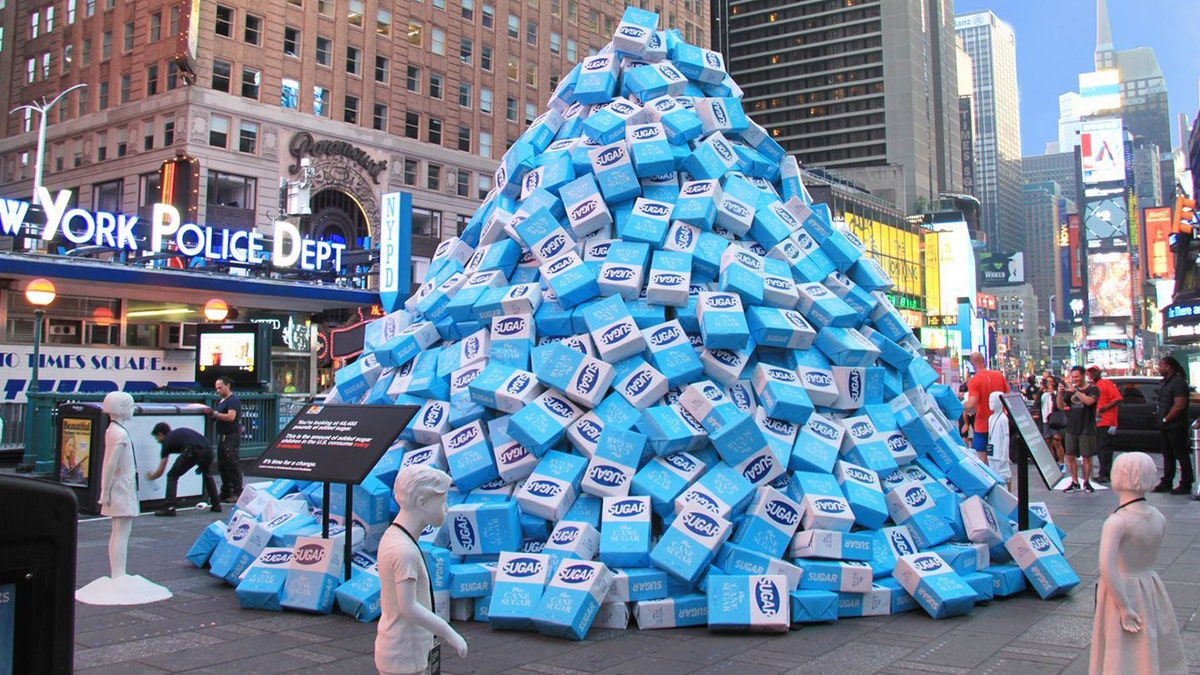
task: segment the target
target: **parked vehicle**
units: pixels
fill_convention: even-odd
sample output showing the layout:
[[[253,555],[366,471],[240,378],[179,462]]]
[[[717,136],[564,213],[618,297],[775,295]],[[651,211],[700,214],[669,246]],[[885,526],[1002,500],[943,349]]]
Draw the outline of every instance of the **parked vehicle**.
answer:
[[[1115,450],[1122,451],[1160,452],[1160,419],[1157,414],[1157,398],[1162,378],[1139,376],[1113,376],[1108,379],[1116,385],[1124,400],[1118,408],[1118,430],[1115,441]],[[1189,396],[1189,420],[1193,421],[1200,417],[1200,396],[1193,387]]]

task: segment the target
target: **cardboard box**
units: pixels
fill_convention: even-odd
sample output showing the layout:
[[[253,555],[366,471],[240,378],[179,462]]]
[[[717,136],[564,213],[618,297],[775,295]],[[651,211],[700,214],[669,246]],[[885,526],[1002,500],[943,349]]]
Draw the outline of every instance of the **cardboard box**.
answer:
[[[743,518],[738,523],[730,539],[731,542],[770,556],[781,557],[786,552],[800,522],[801,506],[774,488],[764,486],[757,488],[754,499]]]
[[[1039,528],[1016,533],[1004,543],[1013,560],[1023,571],[1029,583],[1043,600],[1064,595],[1080,583],[1079,577],[1056,547],[1045,531]]]
[[[516,501],[523,512],[549,520],[560,520],[576,499],[588,461],[586,458],[557,451],[550,451],[543,456],[536,469],[517,494]]]
[[[600,270],[599,283],[602,292],[608,295],[616,294],[627,300],[635,300],[644,284],[647,266],[649,262],[650,248],[649,243],[619,240],[611,243]]]
[[[298,537],[289,563],[287,576],[280,599],[280,605],[285,608],[327,614],[332,610],[335,588],[342,583],[343,565],[343,535],[337,537],[323,538],[318,536]]]
[[[351,579],[340,584],[335,590],[335,602],[338,610],[353,617],[360,622],[369,623],[379,619],[381,615],[381,599],[382,591],[375,559],[360,553],[354,553]]]
[[[933,619],[937,619],[969,613],[977,598],[976,592],[935,552],[921,552],[899,557],[894,575],[901,585]]]
[[[651,506],[649,497],[636,497],[605,497],[603,504],[599,549],[599,560],[612,567],[644,567],[649,565],[649,555],[651,548]]]
[[[795,371],[761,363],[754,368],[752,379],[754,391],[760,404],[764,407],[769,417],[804,425],[814,411],[814,406]]]
[[[517,503],[512,501],[484,503],[461,503],[448,508],[444,530],[449,534],[449,549],[455,555],[492,555],[508,550],[515,550],[521,544],[521,534]]]
[[[493,460],[491,447],[488,441],[481,422],[475,421],[461,428],[453,430],[442,436],[442,445],[445,451],[449,472],[460,491],[468,492],[492,480],[500,478]]]
[[[869,592],[872,586],[872,573],[869,565],[860,562],[829,561],[812,559],[803,561],[802,568],[804,572],[800,585],[801,590],[822,590],[839,592],[860,593]]]
[[[643,351],[646,346],[645,340],[621,298],[617,296],[611,296],[585,307],[581,311],[588,330],[595,344],[601,359],[609,363],[615,363]]]
[[[707,586],[709,630],[746,630],[776,632],[786,632],[791,625],[790,602],[786,578],[781,575],[718,575],[709,577]]]
[[[820,590],[794,590],[789,593],[791,620],[793,624],[830,622],[838,620],[838,593]]]
[[[640,567],[636,568],[612,568],[612,582],[609,593],[604,602],[636,602],[661,599],[668,597],[668,575],[661,570],[651,567]]]
[[[510,552],[499,553],[490,601],[487,605],[488,621],[493,628],[523,630],[533,628],[533,617],[541,602],[550,572],[549,556],[543,554]]]
[[[838,461],[834,468],[834,474],[854,514],[856,524],[865,529],[876,530],[883,526],[889,515],[883,491],[877,474],[869,469],[843,461]]]
[[[723,251],[718,281],[720,291],[738,294],[746,305],[760,305],[763,300],[764,289],[763,274],[764,265],[762,257],[736,246],[730,246]],[[730,201],[728,197],[724,197],[718,209],[718,221]]]
[[[258,557],[267,546],[271,537],[270,531],[252,516],[241,512],[235,512],[231,517],[222,540],[216,546],[209,561],[210,565],[210,573],[232,585],[236,585],[242,574]]]
[[[907,525],[914,540],[921,549],[927,549],[953,538],[953,531],[943,518],[924,485],[907,480],[887,493],[885,498],[892,520],[898,524]]]
[[[873,537],[868,533],[854,533],[826,530],[812,529],[796,533],[791,543],[788,555],[793,558],[821,558],[870,562],[873,558]]]
[[[604,563],[585,561],[569,561],[560,566],[547,586],[542,596],[541,602],[533,615],[533,624],[538,631],[546,635],[566,637],[577,640],[584,639],[593,622],[611,583],[611,575]]]
[[[982,571],[992,577],[993,583],[993,597],[1008,597],[1024,591],[1027,586],[1024,574],[1019,565],[1011,564],[996,564]]]
[[[662,599],[640,601],[635,604],[634,613],[639,630],[708,625],[708,603],[706,593],[686,592]]]
[[[915,553],[919,550],[907,527],[903,525],[886,527],[875,530],[873,534],[872,556],[871,565],[875,579],[891,575],[894,570],[897,559],[901,556]]]
[[[599,440],[595,453],[590,459],[580,487],[584,492],[600,497],[623,497],[628,494],[631,483],[648,441],[645,435],[632,431],[615,428],[604,430]]]
[[[792,309],[770,307],[752,306],[747,311],[747,321],[754,343],[761,346],[804,350],[809,349],[815,341],[816,332],[800,313]],[[774,277],[765,277],[764,283],[769,281]]]
[[[675,503],[675,512],[680,515],[686,510],[698,508],[723,518],[730,519],[739,514],[748,506],[755,493],[755,487],[736,470],[724,463],[717,463],[707,470],[697,482],[680,494]]]
[[[508,429],[511,437],[536,454],[542,454],[562,439],[569,425],[583,414],[582,410],[567,399],[551,390],[544,393],[536,398],[527,406],[511,416]]]
[[[213,553],[219,544],[224,539],[226,528],[224,523],[214,522],[205,528],[185,556],[189,562],[201,569],[207,565]]]
[[[642,416],[636,425],[639,431],[647,436],[650,449],[658,456],[665,456],[699,448],[707,439],[704,429],[676,404],[653,406],[643,411]]]
[[[687,452],[681,452],[661,457],[656,457],[645,464],[634,476],[630,491],[632,495],[642,495],[650,497],[653,511],[661,515],[673,513],[676,498],[699,478],[705,470],[705,464]]]
[[[596,104],[605,103],[611,100],[615,92],[619,73],[619,58],[614,54],[601,54],[593,56],[585,57],[582,62],[582,68],[579,74],[575,85],[574,94],[575,101],[584,104]]]
[[[245,571],[241,580],[237,585],[237,598],[240,607],[244,609],[261,609],[275,611],[282,611],[280,600],[292,556],[292,548],[275,548],[267,547]]]
[[[492,591],[493,578],[497,565],[493,563],[461,563],[450,565],[450,597],[454,599],[484,597],[491,595]]]
[[[797,436],[789,461],[789,471],[808,471],[830,473],[839,457],[839,450],[846,432],[840,421],[815,412],[808,419]]]
[[[650,558],[652,563],[677,580],[690,586],[695,586],[714,558],[716,551],[727,538],[731,525],[728,520],[701,508],[687,508],[678,515],[651,551]]]

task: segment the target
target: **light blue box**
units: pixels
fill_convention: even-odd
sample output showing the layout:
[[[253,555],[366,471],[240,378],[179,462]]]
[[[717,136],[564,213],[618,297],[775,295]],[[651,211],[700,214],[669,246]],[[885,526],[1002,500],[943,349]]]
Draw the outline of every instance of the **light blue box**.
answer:
[[[728,74],[725,69],[724,61],[720,53],[684,43],[679,43],[673,51],[671,57],[679,71],[691,80],[698,82],[714,84],[722,82]]]
[[[737,467],[743,465],[751,458],[763,451],[770,451],[770,446],[766,436],[752,417],[739,411],[730,423],[725,424],[718,429],[710,432],[709,439],[723,461],[732,466]]]
[[[691,486],[679,495],[675,503],[675,513],[680,514],[689,509],[698,508],[725,519],[731,519],[741,514],[751,502],[755,493],[755,487],[737,471],[724,463],[719,463],[712,466]]]
[[[832,292],[821,282],[802,283],[795,286],[799,297],[797,308],[809,322],[818,328],[835,327],[853,328],[861,319],[859,313]]]
[[[873,258],[864,257],[851,267],[847,273],[854,282],[869,292],[890,290],[894,286],[893,281],[879,262]]]
[[[588,152],[588,157],[597,182],[606,202],[616,204],[638,197],[641,192],[637,174],[635,173],[628,149],[622,139],[611,144],[605,145]]]
[[[932,552],[922,552],[899,557],[894,577],[901,585],[932,618],[939,619],[968,613],[973,608],[977,594],[940,556]]]
[[[692,271],[692,257],[690,253],[660,250],[656,250],[653,254],[646,290],[648,302],[669,306],[682,307],[687,305]]]
[[[603,502],[601,498],[594,495],[583,494],[578,497],[564,516],[563,520],[587,523],[593,527],[599,529]]]
[[[541,267],[543,278],[556,295],[560,304],[564,307],[574,307],[599,295],[600,291],[595,272],[589,267],[583,264],[581,259],[575,251],[568,251],[546,262]]]
[[[927,549],[951,539],[954,533],[949,524],[945,521],[923,484],[907,480],[886,493],[885,498],[892,520],[898,524],[907,525],[913,539],[921,549]]]
[[[574,91],[574,100],[582,104],[599,104],[606,103],[612,99],[616,89],[619,71],[619,58],[614,54],[600,54],[600,55],[585,57],[582,63],[582,68],[577,78]]]
[[[1019,566],[1015,564],[995,564],[982,571],[992,577],[993,583],[993,597],[1008,597],[1019,593],[1025,590],[1027,586],[1024,574]]]
[[[641,178],[664,174],[674,170],[674,158],[668,137],[662,124],[655,122],[650,124],[628,125],[625,130],[625,137],[636,174]],[[645,70],[656,72],[653,68]]]
[[[680,188],[679,196],[672,212],[673,219],[696,227],[705,231],[710,231],[715,220],[717,208],[722,193],[720,181],[714,178],[710,179],[691,180],[684,182]]]
[[[477,320],[485,321],[497,316],[516,313],[531,314],[535,313],[543,298],[540,288],[537,284],[517,284],[504,288],[489,289],[484,291],[477,302],[474,310]]]
[[[507,280],[503,272],[499,270],[489,270],[472,274],[459,289],[455,295],[448,303],[445,309],[446,315],[458,321],[465,321],[474,316],[474,308],[485,290],[492,288],[498,288],[507,285]]]
[[[641,352],[645,349],[646,345],[643,337],[622,299],[618,296],[611,296],[585,307],[582,311],[583,317],[601,359],[609,363],[615,363]]]
[[[648,243],[654,250],[662,247],[665,241],[669,227],[673,206],[665,202],[656,202],[639,197],[634,202],[629,215],[623,224],[618,219],[618,228],[620,236],[627,241],[634,241]]]
[[[848,462],[838,461],[834,468],[834,475],[841,487],[855,517],[856,524],[865,529],[880,529],[889,517],[887,506],[877,473],[866,468]]]
[[[814,405],[829,408],[835,406],[840,396],[840,392],[835,382],[830,368],[818,368],[805,365],[801,365],[796,369],[801,381]]]
[[[769,442],[737,465],[733,468],[755,487],[771,484],[780,479],[786,479],[786,465],[775,453]]]
[[[788,241],[792,234],[799,228],[799,224],[794,217],[782,203],[775,201],[769,204],[760,206],[755,212],[752,223],[749,229],[750,235],[765,248],[772,249],[784,241]]]
[[[616,377],[613,383],[613,390],[622,396],[637,409],[645,409],[657,403],[667,392],[669,387],[665,376],[640,356],[634,356],[615,364]]]
[[[824,473],[831,473],[839,456],[839,449],[846,432],[844,428],[838,420],[818,413],[812,413],[798,434],[790,456],[788,467],[790,471],[802,471]]]
[[[961,578],[976,592],[976,603],[990,602],[994,597],[994,577],[986,572],[969,572],[967,573],[960,573]]]
[[[577,247],[573,236],[547,208],[539,208],[513,228],[517,235],[538,261],[543,263]]]
[[[737,157],[732,145],[721,132],[714,132],[699,142],[688,156],[682,163],[682,168],[686,170],[694,177],[701,180],[720,178],[737,165]]]
[[[800,590],[820,590],[851,593],[868,593],[872,587],[872,573],[869,565],[862,562],[819,560],[803,560],[802,567],[804,573],[800,583]]]
[[[280,600],[292,556],[292,548],[267,547],[245,571],[241,580],[237,585],[236,593],[239,605],[243,609],[260,609],[274,611],[282,611]]]
[[[791,620],[793,624],[830,622],[838,620],[838,594],[830,591],[814,590],[794,590],[789,595],[791,610]]]
[[[642,415],[635,428],[647,436],[649,448],[658,456],[665,456],[691,450],[705,440],[703,427],[698,429],[692,426],[685,417],[686,413],[676,405],[656,405],[642,411]]]
[[[769,487],[759,487],[754,500],[730,537],[731,542],[773,557],[783,557],[799,525],[801,509],[800,505],[777,490]],[[727,565],[722,569],[731,570]]]
[[[651,365],[665,376],[669,386],[674,387],[700,378],[703,373],[703,365],[691,344],[683,328],[677,320],[673,320],[648,328],[644,332],[648,346],[646,351]]]
[[[640,630],[707,625],[708,620],[707,605],[707,597],[704,593],[694,592],[680,592],[664,599],[639,601],[633,610]]]
[[[544,554],[512,552],[501,552],[497,563],[491,598],[487,608],[488,620],[493,628],[523,630],[531,628],[534,614],[540,604],[550,572],[549,556]]]
[[[492,592],[492,580],[497,565],[490,563],[486,564],[476,563],[465,563],[450,565],[450,597],[455,599],[460,598],[473,598],[490,596]]]
[[[558,451],[550,451],[543,456],[534,472],[527,480],[515,499],[524,512],[549,520],[559,520],[565,515],[579,494],[581,483],[588,464],[587,458]]]
[[[528,370],[531,347],[536,338],[536,325],[532,316],[519,314],[497,316],[491,319],[488,350],[488,361],[497,363],[523,370]]]
[[[834,364],[841,366],[870,366],[874,365],[879,355],[879,350],[875,347],[855,329],[842,327],[826,327],[818,330],[817,338],[813,344]]]
[[[868,316],[874,309],[878,301],[875,296],[860,287],[840,272],[834,271],[824,279],[824,283],[828,289],[863,317]]]
[[[264,525],[248,514],[238,511],[232,516],[226,529],[224,537],[217,545],[210,558],[210,574],[232,585],[236,585],[241,575],[257,558],[270,542],[270,532]]]
[[[582,125],[583,134],[592,140],[602,145],[608,145],[625,139],[627,124],[638,124],[644,117],[642,107],[623,97],[617,97],[611,102],[594,106]]]
[[[718,548],[723,544],[731,528],[728,520],[703,509],[689,508],[679,513],[651,551],[650,557],[653,564],[680,582],[694,587],[710,565]]]
[[[967,496],[984,496],[999,482],[989,470],[974,457],[964,457],[946,470],[947,478],[952,482]]]
[[[885,438],[876,431],[873,423],[867,414],[844,418],[843,423],[847,431],[841,451],[841,456],[853,463],[879,475],[888,475],[899,466],[890,451]]]
[[[610,567],[643,567],[649,565],[649,556],[651,548],[651,501],[649,496],[634,496],[632,497],[605,497],[603,505],[598,559]]]
[[[1079,577],[1044,530],[1039,528],[1016,532],[1005,544],[1006,548],[1013,560],[1023,571],[1027,580],[1043,600],[1066,594],[1081,582]]]
[[[624,66],[621,78],[621,89],[623,94],[631,94],[641,101],[649,101],[667,95],[670,85],[665,77],[659,69],[646,64],[634,67]]]
[[[650,567],[639,567],[635,568],[612,568],[612,582],[609,593],[604,602],[639,602],[647,600],[656,600],[668,597],[668,577],[666,573],[656,568]]]
[[[226,529],[225,524],[220,522],[215,522],[209,524],[202,532],[185,556],[189,562],[202,569],[207,565],[213,553],[221,541],[223,541]]]
[[[700,294],[697,312],[704,344],[710,349],[725,349],[740,350],[746,348],[750,336],[749,329],[739,296],[734,293],[704,292]]]
[[[763,263],[762,258],[749,251],[730,246],[723,251],[718,281],[720,291],[738,294],[746,305],[760,305],[763,299]]]
[[[714,96],[709,96],[696,101],[696,112],[704,124],[704,133],[720,132],[729,135],[739,135],[748,127],[748,120],[741,103],[737,98]]]
[[[837,481],[831,474],[806,471],[793,471],[788,488],[788,495],[802,505],[802,514],[801,523],[804,529],[819,529],[849,532],[854,523],[854,515]]]
[[[870,562],[873,558],[873,539],[870,533],[861,532],[855,533],[817,529],[807,529],[797,533],[791,542],[788,553],[789,557],[804,559],[818,558]]]
[[[898,343],[904,341],[907,336],[912,335],[912,331],[892,304],[882,292],[877,291],[873,293],[879,302],[870,317],[871,321],[876,329],[892,340]]]
[[[648,47],[652,37],[657,27],[659,17],[657,13],[634,7],[626,7],[623,13],[613,38],[613,45],[619,52],[636,56],[642,55]]]
[[[513,501],[503,502],[464,503],[451,506],[448,511],[445,530],[449,533],[450,551],[455,555],[492,555],[504,551],[517,549],[521,543],[521,532],[517,503]]]
[[[709,606],[709,630],[726,630],[733,629],[780,632],[786,632],[791,625],[789,590],[786,585],[786,579],[781,575],[715,575],[709,577],[707,587]]]
[[[590,560],[594,558],[598,549],[600,536],[597,528],[587,522],[577,522],[564,519],[557,522],[540,552],[550,555],[552,572],[570,560]]]
[[[534,370],[541,382],[562,392],[570,399],[589,408],[593,408],[600,403],[615,377],[615,372],[612,366],[599,360],[580,353],[560,343],[556,343],[537,348],[536,353],[540,355],[545,350],[545,358],[539,358],[539,367]]]
[[[650,200],[674,204],[678,198],[680,189],[678,175],[674,170],[666,173],[649,177],[643,177],[640,181],[642,188],[642,196]]]
[[[929,551],[936,553],[953,569],[961,575],[980,571],[990,566],[989,548],[986,544],[949,542],[930,548]]]
[[[907,371],[905,374],[905,387],[920,386],[918,387],[927,388],[937,382],[940,377],[937,372],[924,358],[915,358],[910,363]]]
[[[340,536],[327,538],[317,536],[307,537],[298,537],[289,562],[287,576],[280,598],[280,605],[284,608],[326,614],[332,612],[335,589],[342,583],[343,565],[343,542],[342,537],[346,536],[344,530]]]
[[[374,354],[367,354],[336,371],[335,376],[336,388],[343,402],[356,402],[367,393],[379,378],[382,368]]]
[[[835,269],[832,263],[821,249],[818,243],[805,231],[801,229],[769,250],[768,255],[787,264],[794,279],[798,282],[819,282]]]
[[[696,481],[706,469],[706,465],[696,457],[686,452],[680,452],[652,459],[637,471],[631,484],[630,494],[650,497],[653,511],[661,516],[673,512],[676,498]]]
[[[536,455],[540,455],[562,439],[568,426],[584,413],[564,396],[550,390],[533,399],[531,403],[512,414],[508,429],[512,439],[519,442]]]
[[[650,245],[643,242],[617,240],[612,242],[602,265],[599,277],[599,285],[601,292],[607,295],[617,294],[627,300],[636,299],[644,284],[645,274],[650,257]]]
[[[679,104],[672,95],[662,95],[645,101],[645,108],[649,117],[662,125],[670,143],[675,146],[686,147],[687,143],[701,136],[703,132],[703,124],[695,112]],[[678,74],[671,64],[659,64],[656,69],[664,84],[669,87],[672,86],[665,75],[669,72]]]
[[[814,406],[795,371],[760,363],[755,367],[752,378],[754,391],[760,404],[764,407],[768,416],[797,424],[804,424],[814,411]]]
[[[764,267],[763,275],[764,293],[763,304],[769,307],[790,310],[794,309],[798,303],[799,297],[789,266],[783,261],[770,256],[770,250],[763,261]]]
[[[468,492],[492,480],[500,478],[493,460],[491,447],[488,441],[481,422],[475,421],[463,427],[450,431],[442,436],[442,442],[450,475],[461,492]]]
[[[581,485],[584,492],[601,497],[618,497],[627,495],[633,476],[637,469],[646,447],[647,437],[639,433],[618,428],[606,428],[601,435],[594,454],[590,460]]]
[[[889,576],[893,573],[898,557],[915,553],[919,551],[907,527],[903,525],[885,527],[874,531],[873,537],[871,566],[876,579]]]
[[[571,561],[560,566],[544,591],[540,605],[533,615],[533,622],[538,631],[547,635],[571,638],[577,640],[584,639],[611,584],[611,573],[603,563],[584,561]]]
[[[382,591],[378,575],[377,565],[372,557],[356,552],[353,557],[351,578],[338,586],[335,590],[335,602],[339,611],[354,617],[358,622],[369,623],[379,619],[381,615],[381,599]]]
[[[613,217],[592,174],[590,164],[586,166],[587,173],[582,173],[574,180],[560,188],[559,194],[564,204],[567,219],[572,231],[577,238],[599,230],[613,223]]]

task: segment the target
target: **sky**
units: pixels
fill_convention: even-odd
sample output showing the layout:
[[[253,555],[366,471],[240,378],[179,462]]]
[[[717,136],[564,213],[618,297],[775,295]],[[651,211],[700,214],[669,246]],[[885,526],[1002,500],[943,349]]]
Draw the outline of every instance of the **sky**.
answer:
[[[1078,91],[1078,73],[1093,71],[1096,40],[1096,0],[953,0],[956,15],[988,8],[1013,28],[1016,40],[1023,156],[1044,154],[1046,144],[1057,139],[1058,97],[1065,92]],[[1118,50],[1146,47],[1153,48],[1167,84],[1171,116],[1172,142],[1179,146],[1176,121],[1179,113],[1186,113],[1190,122],[1195,122],[1200,101],[1200,0],[1107,0],[1113,47]]]

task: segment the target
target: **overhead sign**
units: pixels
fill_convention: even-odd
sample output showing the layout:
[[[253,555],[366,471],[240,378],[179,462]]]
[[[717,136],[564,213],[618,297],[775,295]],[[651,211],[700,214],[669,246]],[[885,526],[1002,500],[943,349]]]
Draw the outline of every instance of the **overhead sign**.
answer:
[[[1080,140],[1083,180],[1084,184],[1092,184],[1125,180],[1125,160],[1123,127],[1120,119],[1085,120],[1081,125]]]
[[[1152,207],[1143,210],[1143,221],[1145,230],[1143,240],[1143,259],[1147,274],[1150,278],[1167,279],[1174,279],[1174,256],[1170,250],[1169,238],[1173,228],[1173,209],[1169,207]]]
[[[259,458],[250,475],[275,478],[354,484],[360,484],[420,408],[410,405],[310,405],[297,414]]]
[[[1089,187],[1085,189],[1084,229],[1089,250],[1114,247],[1123,249],[1128,247],[1130,231],[1128,206],[1124,186],[1119,184],[1106,187]]]
[[[1014,253],[981,253],[980,260],[983,284],[987,286],[997,286],[1020,285],[1025,283],[1024,257],[1023,251]]]

